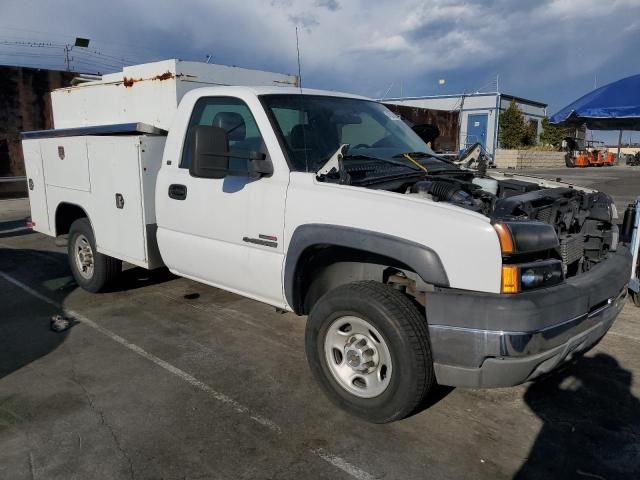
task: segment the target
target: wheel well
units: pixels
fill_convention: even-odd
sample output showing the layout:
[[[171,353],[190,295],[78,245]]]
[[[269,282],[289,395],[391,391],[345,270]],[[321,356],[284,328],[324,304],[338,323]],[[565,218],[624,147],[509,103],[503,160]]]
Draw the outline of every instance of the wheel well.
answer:
[[[74,204],[66,203],[60,203],[56,209],[55,222],[55,230],[56,236],[68,234],[70,227],[75,220],[82,218],[88,218],[88,216],[82,208]]]
[[[315,245],[304,250],[297,263],[295,273],[293,299],[295,305],[291,305],[296,313],[303,314],[308,314],[320,297],[330,290],[340,285],[363,280],[371,280],[383,283],[391,283],[398,274],[409,277],[408,281],[415,283],[415,279],[426,286],[410,267],[390,257],[352,248],[330,245]]]

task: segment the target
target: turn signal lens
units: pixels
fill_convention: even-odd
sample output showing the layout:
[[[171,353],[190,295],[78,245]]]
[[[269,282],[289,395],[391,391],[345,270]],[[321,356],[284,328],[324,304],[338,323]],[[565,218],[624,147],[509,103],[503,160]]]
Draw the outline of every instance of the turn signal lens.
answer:
[[[510,254],[514,253],[514,244],[512,235],[507,226],[503,224],[493,224],[494,228],[498,235],[500,243],[502,254]]]
[[[505,294],[510,294],[519,293],[520,289],[520,277],[519,268],[514,265],[503,265],[502,270],[501,288],[501,292]]]

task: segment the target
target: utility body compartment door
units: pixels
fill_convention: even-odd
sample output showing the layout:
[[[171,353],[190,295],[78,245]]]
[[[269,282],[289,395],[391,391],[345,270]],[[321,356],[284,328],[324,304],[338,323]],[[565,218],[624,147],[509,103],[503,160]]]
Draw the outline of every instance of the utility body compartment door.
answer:
[[[23,140],[22,144],[27,180],[28,190],[31,212],[31,218],[34,230],[51,235],[51,229],[49,223],[45,178],[39,140],[34,139],[32,140]]]
[[[89,170],[89,166],[87,160],[87,137],[78,136],[80,137],[51,138],[41,142],[41,150],[43,161],[46,180],[47,185],[80,191],[87,192],[91,191],[91,184]]]
[[[33,188],[29,190],[33,219],[37,230],[50,235],[57,235],[56,217],[61,210],[70,206],[81,209],[86,213],[95,235],[97,247],[99,252],[145,268],[155,268],[162,265],[156,242],[155,208],[154,201],[155,181],[160,166],[165,137],[152,135],[81,135],[27,139],[23,140],[27,172]]]
[[[91,198],[94,202],[95,217],[92,222],[98,249],[105,254],[136,263],[146,261],[144,223],[141,191],[140,152],[140,137],[108,137],[94,137],[86,144],[90,164],[92,192]]]

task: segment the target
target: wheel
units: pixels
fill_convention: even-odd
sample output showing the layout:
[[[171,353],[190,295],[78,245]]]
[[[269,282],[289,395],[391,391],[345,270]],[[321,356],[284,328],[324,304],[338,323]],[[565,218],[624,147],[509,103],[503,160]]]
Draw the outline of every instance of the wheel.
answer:
[[[575,166],[575,159],[570,153],[566,153],[568,154],[565,154],[565,162],[566,166],[570,168],[574,168]]]
[[[375,423],[385,423],[401,419],[412,413],[427,394],[434,383],[434,373],[426,321],[411,300],[393,287],[376,282],[364,281],[347,284],[333,289],[320,298],[312,310],[307,321],[305,339],[307,358],[312,372],[329,398],[346,411]]]
[[[94,234],[88,218],[82,218],[73,222],[69,230],[68,249],[69,263],[75,280],[78,285],[89,292],[98,292],[102,290],[122,271],[122,261],[97,252]]]
[[[636,307],[640,307],[640,293],[635,293],[637,292],[630,291],[630,296],[633,303]]]

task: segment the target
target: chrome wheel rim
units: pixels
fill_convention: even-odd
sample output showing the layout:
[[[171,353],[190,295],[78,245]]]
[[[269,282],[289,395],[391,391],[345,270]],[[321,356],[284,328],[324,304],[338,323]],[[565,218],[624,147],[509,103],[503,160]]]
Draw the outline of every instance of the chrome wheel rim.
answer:
[[[84,279],[89,279],[93,276],[94,270],[94,254],[90,242],[82,233],[75,238],[74,245],[75,260],[78,272]]]
[[[389,385],[392,373],[392,363],[389,349],[384,338],[374,326],[364,319],[353,316],[345,316],[337,319],[329,327],[324,339],[324,349],[326,361],[332,376],[343,389],[356,396],[364,398],[373,398],[383,393]]]

